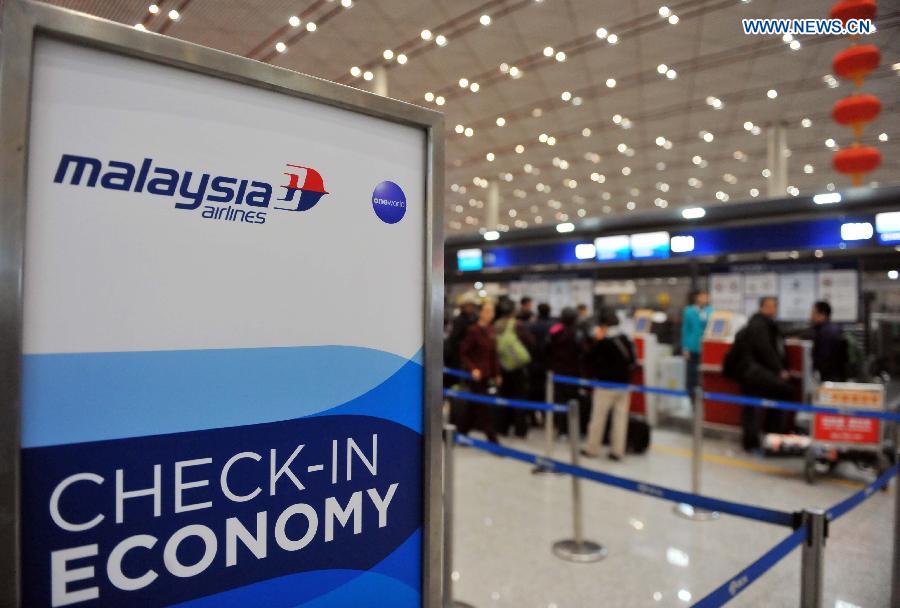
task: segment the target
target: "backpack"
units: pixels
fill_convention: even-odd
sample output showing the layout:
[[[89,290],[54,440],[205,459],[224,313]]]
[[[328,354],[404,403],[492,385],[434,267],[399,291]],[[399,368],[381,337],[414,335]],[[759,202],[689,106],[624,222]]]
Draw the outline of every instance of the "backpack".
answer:
[[[519,338],[516,332],[516,321],[513,319],[508,319],[504,328],[497,338],[497,346],[498,356],[501,368],[506,371],[512,371],[520,369],[528,365],[531,361],[531,356],[527,349]]]
[[[731,347],[726,354],[722,366],[722,374],[727,378],[737,382],[741,382],[741,366],[744,356],[743,352],[745,349],[744,345],[747,328],[745,327],[738,331],[735,337]]]

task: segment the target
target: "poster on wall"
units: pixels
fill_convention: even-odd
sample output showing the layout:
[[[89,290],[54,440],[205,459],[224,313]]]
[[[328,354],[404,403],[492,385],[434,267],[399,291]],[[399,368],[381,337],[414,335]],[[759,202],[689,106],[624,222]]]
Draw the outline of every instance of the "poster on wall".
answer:
[[[721,310],[739,313],[744,313],[744,307],[743,275],[738,273],[730,273],[726,274],[714,274],[710,275],[710,300],[712,307],[716,310]]]
[[[292,606],[366,606],[419,607],[423,605],[425,321],[428,154],[427,130],[248,84],[37,35],[34,48],[27,172],[21,419],[21,496],[22,606]],[[378,305],[360,304],[359,293]]]
[[[813,303],[816,301],[816,274],[812,272],[796,272],[779,274],[779,296],[778,319],[785,321],[800,321],[809,319]]]
[[[836,322],[855,322],[858,318],[858,304],[859,300],[858,281],[858,273],[854,270],[828,270],[817,273],[817,287],[818,299],[826,301],[832,306],[832,320]]]

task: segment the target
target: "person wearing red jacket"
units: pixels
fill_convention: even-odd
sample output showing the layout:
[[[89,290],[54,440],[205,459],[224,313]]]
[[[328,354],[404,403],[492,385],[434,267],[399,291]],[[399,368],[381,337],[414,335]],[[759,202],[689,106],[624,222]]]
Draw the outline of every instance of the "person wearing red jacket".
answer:
[[[472,376],[471,389],[473,393],[487,394],[491,385],[498,386],[502,383],[494,330],[492,324],[494,317],[494,304],[487,300],[482,305],[477,322],[469,327],[460,348],[460,357],[464,367]],[[484,404],[468,403],[461,419],[460,432],[467,435],[472,429],[484,432],[491,443],[499,443],[493,418],[492,406]]]

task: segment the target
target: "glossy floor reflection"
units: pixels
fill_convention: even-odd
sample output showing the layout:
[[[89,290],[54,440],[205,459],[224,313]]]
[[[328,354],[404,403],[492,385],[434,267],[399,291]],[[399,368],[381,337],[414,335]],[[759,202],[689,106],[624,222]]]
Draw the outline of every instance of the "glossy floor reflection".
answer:
[[[456,448],[456,512],[455,597],[479,608],[547,608],[689,606],[742,569],[788,535],[789,529],[730,516],[708,522],[692,522],[674,516],[671,503],[587,481],[583,482],[586,538],[604,544],[610,552],[606,560],[591,564],[569,564],[551,555],[551,543],[571,536],[571,478],[553,475],[533,475],[525,463],[497,457],[472,448]],[[839,478],[824,478],[813,486],[804,483],[802,459],[745,458],[731,441],[706,440],[703,470],[703,494],[790,511],[806,507],[827,508],[854,492],[875,477],[844,464],[838,470]],[[879,492],[833,525],[826,549],[825,606],[837,608],[883,608],[889,606],[892,551],[894,484],[887,492]],[[678,432],[655,429],[651,451],[642,456],[629,455],[621,464],[602,459],[581,462],[611,473],[681,489],[689,489],[690,437]],[[799,600],[800,549],[796,550],[730,603],[729,607],[798,606]],[[504,439],[507,446],[538,453],[543,448],[537,431],[527,441]],[[555,458],[566,459],[569,446],[561,442],[555,446]]]

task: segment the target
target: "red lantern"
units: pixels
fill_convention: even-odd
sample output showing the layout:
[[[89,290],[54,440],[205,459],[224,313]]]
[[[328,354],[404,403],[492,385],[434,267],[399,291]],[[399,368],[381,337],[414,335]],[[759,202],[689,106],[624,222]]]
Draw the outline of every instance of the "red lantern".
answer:
[[[876,148],[854,144],[852,147],[841,150],[835,153],[833,157],[833,167],[838,172],[851,175],[855,186],[860,186],[862,183],[862,176],[876,169],[880,165],[881,159],[881,154]]]
[[[833,71],[840,77],[854,80],[857,86],[861,86],[864,78],[880,64],[880,51],[873,45],[856,45],[840,52],[833,58]]]
[[[877,12],[877,8],[875,0],[844,0],[834,5],[831,10],[830,15],[831,19],[840,19],[845,25],[849,19],[866,19],[873,20]]]
[[[864,124],[872,121],[879,115],[881,108],[881,102],[876,96],[865,94],[857,94],[837,101],[833,106],[832,117],[836,123],[846,126],[852,126],[857,139],[861,137]]]

